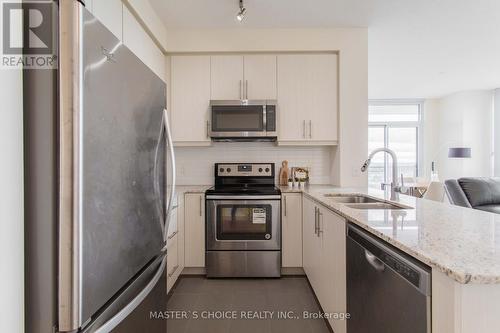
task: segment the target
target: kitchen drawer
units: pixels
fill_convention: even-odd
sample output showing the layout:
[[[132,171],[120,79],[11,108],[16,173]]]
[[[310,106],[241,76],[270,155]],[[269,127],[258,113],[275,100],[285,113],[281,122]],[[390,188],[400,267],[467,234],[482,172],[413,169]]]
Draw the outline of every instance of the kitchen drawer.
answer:
[[[180,273],[180,264],[178,258],[178,234],[173,234],[167,242],[167,292],[169,292],[172,287],[175,283]]]

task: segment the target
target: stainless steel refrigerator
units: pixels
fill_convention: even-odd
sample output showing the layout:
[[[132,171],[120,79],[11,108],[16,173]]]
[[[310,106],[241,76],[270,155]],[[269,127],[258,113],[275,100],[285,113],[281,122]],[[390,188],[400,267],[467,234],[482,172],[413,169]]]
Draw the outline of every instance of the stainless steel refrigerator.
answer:
[[[72,331],[90,333],[166,332],[166,321],[152,318],[151,314],[166,311],[166,239],[169,217],[175,192],[175,164],[166,108],[166,84],[143,63],[77,0],[59,1],[57,30],[59,69],[24,69],[25,244],[26,288],[26,332],[47,333]]]

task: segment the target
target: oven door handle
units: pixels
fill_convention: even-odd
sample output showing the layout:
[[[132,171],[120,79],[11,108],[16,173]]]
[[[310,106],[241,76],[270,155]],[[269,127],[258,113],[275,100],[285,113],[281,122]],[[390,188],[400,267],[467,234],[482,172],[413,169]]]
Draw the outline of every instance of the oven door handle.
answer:
[[[256,196],[250,195],[207,195],[206,198],[208,200],[281,200],[281,196],[279,195],[254,195]]]

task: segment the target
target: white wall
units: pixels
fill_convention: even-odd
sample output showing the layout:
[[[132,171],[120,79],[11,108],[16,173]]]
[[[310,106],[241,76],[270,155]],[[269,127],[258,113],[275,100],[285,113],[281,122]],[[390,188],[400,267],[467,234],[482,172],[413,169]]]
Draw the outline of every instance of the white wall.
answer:
[[[152,9],[148,1],[108,0],[87,0],[86,6],[99,20],[139,58],[154,72],[162,79],[166,81],[166,76],[164,48],[166,31],[158,17]]]
[[[167,53],[225,52],[276,52],[291,51],[295,52],[306,51],[337,51],[339,55],[339,148],[332,153],[332,174],[331,181],[335,184],[345,186],[367,186],[367,174],[361,174],[359,169],[367,154],[368,82],[368,39],[367,28],[347,28],[345,29],[217,29],[195,30],[167,30]]]
[[[493,91],[489,90],[475,91],[459,92],[439,99],[427,100],[425,106],[425,118],[424,159],[426,174],[430,175],[429,171],[431,162],[436,161],[439,174],[441,180],[452,178],[467,177],[492,176],[493,128],[492,124],[493,114]],[[472,159],[451,159],[447,157],[449,147],[472,147]]]
[[[0,69],[0,100],[2,104],[0,115],[0,151],[2,155],[0,166],[1,183],[0,190],[0,295],[0,332],[24,332],[24,271],[23,186],[23,141],[22,74],[21,70],[5,69]]]
[[[496,89],[494,92],[494,177],[500,177],[500,89]]]
[[[331,163],[333,148],[329,147],[280,147],[272,143],[223,143],[215,143],[209,147],[176,147],[177,181],[181,185],[213,184],[214,178],[214,163],[219,162],[274,162],[276,167],[276,175],[279,175],[279,169],[283,160],[289,160],[289,167],[295,166],[310,167],[310,184],[331,184]]]

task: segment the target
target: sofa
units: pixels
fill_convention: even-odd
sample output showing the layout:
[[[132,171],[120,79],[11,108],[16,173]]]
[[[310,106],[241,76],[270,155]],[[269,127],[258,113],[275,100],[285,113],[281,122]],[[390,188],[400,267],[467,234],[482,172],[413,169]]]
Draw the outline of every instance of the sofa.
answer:
[[[500,178],[493,178],[480,177],[476,178],[464,178],[445,180],[445,192],[451,204],[485,211],[500,214]]]

